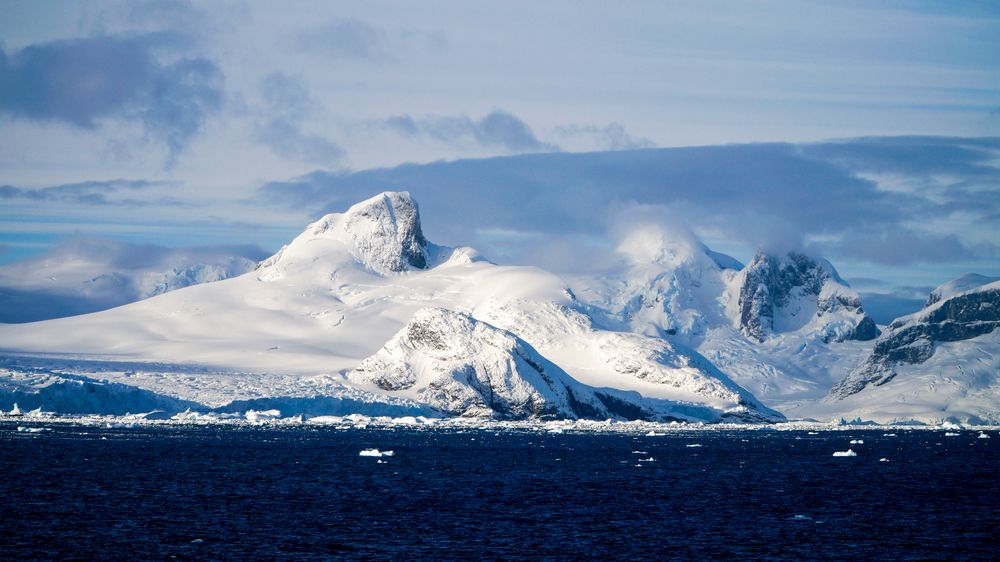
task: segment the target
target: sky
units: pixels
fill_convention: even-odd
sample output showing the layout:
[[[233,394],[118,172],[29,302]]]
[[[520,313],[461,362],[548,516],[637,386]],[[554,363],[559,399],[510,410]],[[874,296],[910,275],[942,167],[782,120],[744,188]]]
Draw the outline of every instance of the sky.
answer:
[[[308,222],[385,189],[408,189],[420,200],[428,237],[442,244],[475,246],[496,262],[540,264],[568,274],[593,267],[593,254],[614,246],[615,226],[637,212],[692,232],[710,246],[747,262],[758,248],[802,250],[829,258],[847,278],[866,290],[911,296],[967,271],[1000,276],[1000,4],[993,2],[436,2],[92,2],[0,0],[0,264],[29,258],[77,236],[108,237],[129,243],[174,246],[256,244],[267,254],[295,236]]]

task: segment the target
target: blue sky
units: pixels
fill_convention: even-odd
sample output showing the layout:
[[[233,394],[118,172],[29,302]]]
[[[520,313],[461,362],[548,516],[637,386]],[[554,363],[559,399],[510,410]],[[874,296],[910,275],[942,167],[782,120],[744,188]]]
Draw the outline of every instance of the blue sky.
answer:
[[[573,244],[610,245],[608,226],[624,210],[645,206],[692,230],[711,246],[746,260],[757,247],[798,247],[829,257],[845,275],[901,291],[938,283],[965,271],[999,275],[1000,215],[1000,4],[992,2],[282,2],[44,2],[3,0],[0,8],[0,263],[24,258],[80,234],[167,245],[254,243],[273,251],[321,212],[342,209],[356,198],[384,189],[411,189],[422,203],[428,234],[443,243],[476,245],[497,261],[544,263],[570,272],[588,265],[573,258]]]

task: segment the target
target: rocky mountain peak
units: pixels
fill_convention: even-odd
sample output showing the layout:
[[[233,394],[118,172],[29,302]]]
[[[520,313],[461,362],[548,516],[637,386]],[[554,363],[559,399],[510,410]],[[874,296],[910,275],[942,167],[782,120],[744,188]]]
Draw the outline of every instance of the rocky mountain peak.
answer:
[[[428,263],[427,248],[428,244],[422,232],[418,204],[408,192],[384,192],[376,196],[353,206],[344,214],[343,226],[349,236],[358,255],[359,260],[374,270],[382,272],[399,272],[410,268],[425,269]]]
[[[829,262],[792,251],[783,255],[774,255],[759,251],[743,271],[743,279],[739,294],[739,327],[743,334],[762,342],[776,329],[775,320],[783,313],[792,316],[801,315],[814,309],[816,317],[838,313],[842,311],[858,316],[851,329],[830,331],[827,338],[835,340],[851,339],[868,340],[877,337],[879,332],[874,322],[864,313],[857,293],[851,290]],[[802,316],[800,323],[808,318]]]

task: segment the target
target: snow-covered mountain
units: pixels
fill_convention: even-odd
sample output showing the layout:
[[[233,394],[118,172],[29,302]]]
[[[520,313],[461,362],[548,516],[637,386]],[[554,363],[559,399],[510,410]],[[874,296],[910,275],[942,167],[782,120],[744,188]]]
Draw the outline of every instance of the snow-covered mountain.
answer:
[[[875,343],[873,351],[861,364],[832,388],[827,399],[827,409],[844,411],[845,415],[887,420],[934,416],[945,419],[1000,421],[1000,287],[1000,282],[982,276],[966,275],[943,285],[932,292],[928,306],[914,314],[896,319]],[[988,281],[978,286],[973,283],[980,280]]]
[[[102,361],[101,378],[187,401],[198,400],[201,387],[214,386],[213,408],[228,391],[230,400],[268,400],[292,407],[306,399],[349,397],[357,403],[404,404],[448,414],[507,417],[606,417],[711,421],[781,419],[694,350],[659,338],[610,331],[595,323],[560,278],[536,268],[497,266],[468,248],[446,248],[429,243],[423,235],[417,204],[407,193],[385,193],[319,220],[254,271],[232,279],[190,287],[101,313],[0,328],[3,347],[18,354],[7,361],[14,373],[26,353],[49,360],[47,368],[86,376],[85,362]]]
[[[740,285],[738,302],[740,331],[745,335],[762,342],[778,332],[799,331],[803,329],[821,333],[825,341],[872,340],[880,334],[876,324],[864,313],[859,295],[849,288],[830,263],[825,260],[817,260],[800,253],[792,252],[777,256],[759,252],[754,259],[743,269],[737,279]]]
[[[635,228],[617,247],[622,261],[603,275],[571,279],[573,288],[600,324],[610,329],[630,331],[656,337],[695,350],[767,404],[779,409],[821,399],[833,384],[857,364],[872,345],[865,341],[877,334],[877,328],[864,312],[858,295],[850,289],[828,262],[795,253],[777,256],[759,252],[746,268],[730,257],[714,252],[689,234],[670,232],[659,226]]]
[[[260,258],[259,249],[252,247],[210,247],[178,249],[147,245],[135,245],[108,239],[80,237],[71,239],[39,257],[0,266],[0,322],[14,323],[29,322],[98,311],[140,300],[190,285],[216,281],[242,274],[253,269]]]

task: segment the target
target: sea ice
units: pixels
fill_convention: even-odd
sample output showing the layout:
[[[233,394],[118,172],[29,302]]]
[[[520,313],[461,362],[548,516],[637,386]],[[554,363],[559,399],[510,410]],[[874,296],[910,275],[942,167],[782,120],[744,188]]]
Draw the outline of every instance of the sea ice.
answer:
[[[980,432],[978,436],[979,439],[989,439],[989,435],[988,435],[984,432]]]
[[[862,444],[865,442],[861,439],[855,439],[850,441],[850,444]]]
[[[858,455],[851,448],[846,451],[837,451],[833,453],[833,457],[855,457]]]
[[[696,444],[687,444],[686,447],[691,448],[702,447],[702,445],[700,444],[694,443]]]

